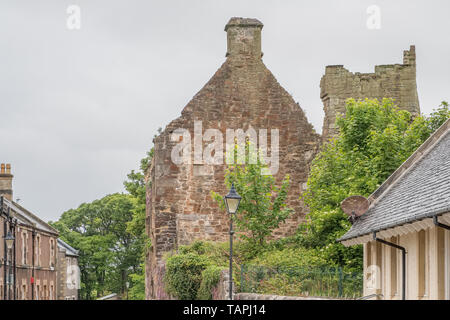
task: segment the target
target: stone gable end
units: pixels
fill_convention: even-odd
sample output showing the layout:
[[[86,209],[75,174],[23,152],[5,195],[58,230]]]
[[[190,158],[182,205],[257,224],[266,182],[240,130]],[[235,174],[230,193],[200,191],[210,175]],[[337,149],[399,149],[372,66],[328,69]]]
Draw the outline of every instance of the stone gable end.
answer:
[[[207,129],[217,129],[222,133],[225,153],[226,129],[253,129],[257,132],[262,129],[267,129],[268,147],[271,145],[271,129],[279,129],[279,170],[274,176],[279,183],[286,175],[290,176],[289,206],[295,210],[295,214],[281,227],[273,233],[276,238],[294,233],[306,212],[305,206],[299,198],[307,181],[310,162],[318,150],[321,138],[314,130],[300,107],[280,85],[262,61],[261,42],[262,23],[255,19],[232,18],[226,27],[228,44],[226,61],[208,82],[194,97],[183,110],[180,117],[170,123],[154,141],[154,156],[146,178],[152,185],[147,191],[147,231],[152,241],[152,248],[148,255],[147,268],[147,298],[159,296],[161,291],[161,279],[158,274],[163,253],[198,239],[217,241],[225,241],[228,236],[229,217],[211,198],[211,190],[224,194],[228,193],[223,182],[227,164],[218,165],[192,164],[175,165],[171,158],[172,150],[179,141],[171,141],[171,133],[180,128],[188,130],[194,144],[194,121],[201,121],[203,134]],[[211,142],[203,141],[203,149]]]

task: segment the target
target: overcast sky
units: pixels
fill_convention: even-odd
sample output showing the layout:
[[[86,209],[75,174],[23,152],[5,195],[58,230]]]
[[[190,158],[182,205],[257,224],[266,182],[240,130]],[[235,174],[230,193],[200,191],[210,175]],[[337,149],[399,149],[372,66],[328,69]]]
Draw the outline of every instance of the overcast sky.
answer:
[[[154,133],[180,115],[182,109],[210,78],[225,60],[226,44],[225,24],[233,16],[257,18],[264,23],[262,42],[265,63],[279,81],[301,106],[317,131],[321,132],[323,113],[318,84],[327,64],[344,64],[351,72],[373,72],[374,65],[402,63],[403,50],[415,43],[417,54],[417,77],[419,97],[422,113],[428,113],[443,100],[450,100],[450,2],[446,0],[421,1],[303,0],[290,1],[196,0],[163,1],[111,0],[39,0],[1,0],[0,5],[0,162],[11,163],[14,176],[14,198],[21,198],[20,203],[45,220],[56,220],[62,212],[111,193],[123,191],[123,181],[130,170],[138,167],[139,161],[151,147]],[[67,29],[67,7],[77,5],[81,10],[81,29]],[[367,28],[367,7],[377,4],[381,11],[381,29]]]

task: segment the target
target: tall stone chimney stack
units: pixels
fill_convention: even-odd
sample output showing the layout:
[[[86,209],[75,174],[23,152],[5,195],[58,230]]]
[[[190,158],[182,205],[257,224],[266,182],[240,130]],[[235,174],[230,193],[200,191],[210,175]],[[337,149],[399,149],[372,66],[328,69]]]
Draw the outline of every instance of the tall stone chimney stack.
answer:
[[[13,176],[11,173],[11,165],[2,163],[0,166],[0,196],[4,196],[8,200],[12,201],[13,197],[12,182]]]
[[[227,33],[227,50],[226,57],[231,57],[242,56],[258,58],[262,58],[261,43],[261,29],[263,28],[263,24],[259,20],[250,18],[244,18],[232,17],[224,28]]]

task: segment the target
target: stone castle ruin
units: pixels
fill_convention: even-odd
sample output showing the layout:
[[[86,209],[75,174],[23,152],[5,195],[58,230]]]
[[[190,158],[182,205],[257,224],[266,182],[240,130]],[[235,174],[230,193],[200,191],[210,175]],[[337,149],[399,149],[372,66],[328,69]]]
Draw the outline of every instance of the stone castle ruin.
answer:
[[[227,137],[227,129],[260,132],[267,130],[268,153],[279,152],[279,168],[274,176],[279,183],[286,175],[290,175],[290,189],[287,204],[296,211],[274,234],[276,238],[294,233],[308,211],[299,197],[305,189],[311,161],[317,153],[322,142],[322,136],[316,133],[299,105],[278,82],[262,61],[261,40],[262,23],[256,19],[232,18],[225,27],[227,35],[227,47],[226,60],[214,75],[183,109],[180,117],[172,121],[154,140],[154,155],[146,177],[149,187],[147,193],[146,230],[152,241],[152,246],[147,255],[146,270],[146,299],[167,299],[162,282],[164,273],[163,254],[195,240],[224,241],[228,239],[229,218],[211,197],[210,192],[215,191],[225,195],[228,191],[224,183],[226,164],[214,164],[204,161],[203,154],[194,151],[185,162],[176,164],[173,160],[174,148],[187,138],[190,151],[191,137],[194,145],[199,144],[204,152],[213,141]],[[341,66],[328,66],[321,82],[321,96],[324,103],[325,116],[323,133],[326,137],[335,132],[333,120],[338,112],[344,112],[346,98],[380,97],[392,97],[400,101],[400,107],[418,113],[419,109],[415,80],[415,63],[414,46],[405,55],[404,65],[377,66],[375,74],[352,74]],[[276,129],[280,138],[276,142],[270,133]],[[261,144],[261,134],[257,140]]]
[[[411,46],[409,51],[405,49],[403,57],[403,64],[383,65],[375,66],[375,73],[352,73],[340,65],[327,66],[320,83],[321,92],[320,96],[323,102],[325,114],[322,133],[323,141],[328,141],[328,139],[337,133],[335,124],[336,116],[345,112],[345,102],[348,98],[361,99],[365,98],[382,100],[384,97],[389,98],[393,98],[397,106],[401,109],[409,111],[414,115],[418,115],[420,113],[416,81],[416,60],[415,47]]]

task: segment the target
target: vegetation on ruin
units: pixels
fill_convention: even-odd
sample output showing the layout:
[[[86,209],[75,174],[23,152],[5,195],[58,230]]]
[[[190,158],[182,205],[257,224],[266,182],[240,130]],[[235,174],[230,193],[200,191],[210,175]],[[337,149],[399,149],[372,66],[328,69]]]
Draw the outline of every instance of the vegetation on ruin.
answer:
[[[268,239],[274,230],[280,226],[289,216],[293,211],[286,203],[289,186],[289,177],[287,174],[278,187],[274,178],[271,174],[267,174],[267,167],[255,152],[255,159],[254,163],[238,164],[229,165],[225,174],[225,184],[229,190],[233,183],[237,192],[242,198],[238,211],[232,218],[235,223],[239,238],[247,244],[256,253],[262,248],[266,246]],[[217,201],[222,210],[226,210],[224,204],[223,195],[217,193],[213,191],[211,194],[212,198]],[[252,147],[248,142],[246,147],[247,161],[250,155]]]

